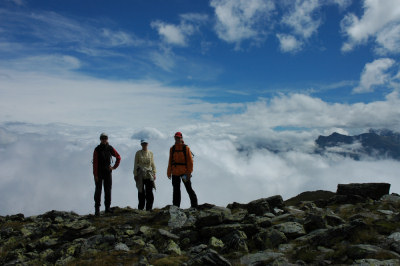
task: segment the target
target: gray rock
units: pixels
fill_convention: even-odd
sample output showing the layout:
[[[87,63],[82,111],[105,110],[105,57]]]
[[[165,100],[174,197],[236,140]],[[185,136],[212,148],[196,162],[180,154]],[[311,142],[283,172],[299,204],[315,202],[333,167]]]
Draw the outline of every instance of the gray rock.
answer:
[[[180,237],[174,234],[169,232],[166,230],[162,229],[158,229],[158,233],[161,234],[159,235],[165,238],[167,238],[175,240],[179,240]]]
[[[229,251],[233,251],[248,252],[247,239],[247,235],[242,231],[237,230],[232,232],[224,237],[222,240],[225,244],[225,249]]]
[[[359,259],[361,260],[356,260],[355,263],[351,264],[354,266],[396,266],[400,265],[400,260],[393,259],[389,260],[385,260],[367,259]]]
[[[81,230],[90,226],[91,226],[91,223],[89,221],[85,220],[76,220],[70,223],[65,224],[64,226],[69,229],[77,230]]]
[[[307,217],[306,217],[303,225],[306,232],[310,232],[317,229],[323,229],[327,227],[327,223],[325,219],[320,215],[314,214],[308,214]]]
[[[271,229],[266,230],[259,233],[254,236],[253,239],[258,249],[263,250],[269,248],[275,248],[282,244],[287,243],[287,238],[284,233],[281,232],[275,229],[271,228]]]
[[[350,184],[340,184],[338,185],[336,193],[339,195],[357,195],[366,198],[368,197],[375,200],[379,200],[382,196],[389,194],[390,188],[390,184],[386,183],[352,183]]]
[[[381,199],[382,203],[388,203],[395,204],[397,204],[395,205],[400,204],[400,196],[396,194],[392,194],[388,195],[384,195]]]
[[[220,250],[224,248],[225,246],[224,242],[221,240],[217,238],[213,237],[211,237],[209,241],[209,244],[210,248],[217,250]]]
[[[172,240],[170,240],[172,239],[168,240],[167,244],[164,250],[166,254],[177,255],[179,255],[178,256],[182,254],[180,247]]]
[[[275,252],[265,251],[261,251],[263,252],[259,252],[252,254],[251,254],[244,256],[240,259],[240,263],[244,265],[254,266],[259,265],[266,265],[272,263],[276,260],[280,258],[284,257],[284,254]]]
[[[224,224],[220,225],[207,227],[203,227],[200,232],[201,232],[201,236],[207,239],[208,239],[213,236],[221,239],[225,236],[234,231],[242,231],[246,233],[246,235],[250,236],[255,234],[258,230],[257,226],[253,224]]]
[[[232,216],[231,214],[231,210],[227,208],[219,207],[215,206],[205,211],[200,211],[200,213],[197,218],[196,225],[196,226],[200,228],[204,226],[209,226],[218,225],[222,223],[230,217]]]
[[[189,260],[186,265],[193,266],[202,266],[206,265],[213,266],[211,265],[220,266],[229,266],[232,264],[222,256],[218,254],[215,250],[210,249],[206,249],[189,259]]]
[[[326,215],[325,218],[327,222],[328,225],[333,226],[337,226],[345,223],[345,220],[344,220],[340,217],[336,215]]]
[[[273,227],[278,230],[285,234],[287,237],[292,238],[296,238],[305,235],[306,233],[304,229],[303,225],[300,224],[296,222],[286,222],[273,226]]]
[[[372,245],[363,244],[359,244],[357,245],[351,245],[347,250],[347,256],[353,259],[357,259],[372,258],[377,257],[387,259],[400,259],[400,255],[397,254],[393,252],[385,250],[379,247]]]
[[[170,218],[168,222],[168,226],[173,229],[177,228],[181,228],[186,222],[187,218],[186,214],[179,208],[175,206],[170,206],[169,209]]]
[[[129,247],[125,244],[123,243],[117,243],[114,248],[115,250],[120,251],[126,251],[126,252],[130,251]]]
[[[266,198],[262,198],[264,199],[260,199],[252,201],[247,204],[246,208],[250,214],[257,214],[255,215],[261,216],[265,214],[266,213],[271,211],[268,201]]]

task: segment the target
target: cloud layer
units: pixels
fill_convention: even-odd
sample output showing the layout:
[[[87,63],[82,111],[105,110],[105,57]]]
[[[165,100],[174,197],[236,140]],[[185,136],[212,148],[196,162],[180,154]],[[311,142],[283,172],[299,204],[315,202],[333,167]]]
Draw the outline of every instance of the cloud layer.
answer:
[[[312,154],[315,147],[314,141],[320,134],[327,135],[335,131],[350,134],[364,132],[369,128],[387,128],[399,131],[399,97],[394,93],[384,101],[367,104],[330,104],[316,98],[300,94],[276,96],[268,101],[263,100],[248,103],[242,112],[212,118],[191,120],[186,119],[173,122],[170,114],[176,112],[172,106],[165,106],[162,113],[157,109],[147,109],[147,117],[158,118],[151,121],[137,119],[136,123],[129,123],[128,116],[119,116],[120,125],[111,126],[112,119],[95,121],[95,116],[89,114],[93,125],[80,125],[1,122],[0,131],[1,152],[6,155],[0,162],[1,175],[0,186],[0,215],[22,212],[28,215],[41,213],[52,209],[71,210],[81,213],[93,212],[93,196],[94,188],[91,162],[93,150],[97,144],[100,132],[105,131],[109,134],[111,143],[122,156],[121,167],[114,172],[113,191],[113,206],[137,206],[137,194],[132,175],[134,154],[140,148],[139,141],[142,137],[150,140],[150,149],[154,152],[158,173],[155,206],[159,208],[171,203],[172,186],[166,176],[169,147],[173,144],[173,133],[178,130],[183,132],[185,141],[195,154],[195,163],[193,185],[201,203],[211,203],[223,206],[234,201],[245,202],[278,194],[287,199],[304,191],[322,189],[335,191],[337,183],[364,182],[391,182],[393,192],[400,192],[400,183],[398,179],[399,163],[391,160],[375,160],[366,158],[361,161],[356,161],[333,154],[323,155]],[[184,191],[182,208],[189,207],[189,200]],[[104,113],[113,112],[115,104],[104,108]],[[43,123],[53,120],[51,115],[41,119]],[[34,116],[41,111],[34,109],[29,116]],[[199,108],[204,108],[204,103],[199,103]]]

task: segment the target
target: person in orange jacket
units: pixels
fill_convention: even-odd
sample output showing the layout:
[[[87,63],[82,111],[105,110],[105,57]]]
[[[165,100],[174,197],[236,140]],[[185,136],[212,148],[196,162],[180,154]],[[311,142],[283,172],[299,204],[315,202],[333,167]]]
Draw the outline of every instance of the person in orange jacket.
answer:
[[[193,161],[192,154],[189,147],[185,143],[184,145],[182,134],[181,132],[176,132],[174,136],[175,143],[170,149],[170,153],[167,172],[167,178],[172,179],[173,191],[173,205],[180,207],[181,200],[181,196],[180,185],[182,180],[188,194],[190,198],[191,203],[191,207],[196,208],[198,205],[198,203],[196,194],[192,188],[191,182],[191,178],[193,170]]]

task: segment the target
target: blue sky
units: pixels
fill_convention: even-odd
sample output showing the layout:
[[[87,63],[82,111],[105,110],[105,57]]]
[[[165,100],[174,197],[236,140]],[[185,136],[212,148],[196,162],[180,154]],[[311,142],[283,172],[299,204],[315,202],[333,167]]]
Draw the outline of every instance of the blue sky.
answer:
[[[135,187],[131,175],[134,152],[140,148],[139,138],[148,138],[155,156],[160,178],[155,204],[158,208],[170,203],[171,186],[165,176],[168,152],[174,131],[181,131],[196,155],[194,186],[201,201],[223,205],[234,201],[243,202],[276,194],[288,198],[306,190],[320,189],[335,190],[338,182],[390,182],[395,192],[400,190],[398,162],[368,158],[357,161],[335,155],[323,156],[313,153],[316,138],[336,131],[345,134],[358,134],[373,129],[385,128],[400,132],[400,0],[232,0],[186,1],[144,0],[122,1],[58,1],[0,0],[0,151],[8,156],[0,161],[0,215],[17,212],[36,214],[52,208],[86,213],[92,211],[92,194],[86,188],[93,188],[90,161],[100,133],[106,131],[123,158],[120,168],[115,174],[115,206],[136,205]],[[219,187],[225,187],[232,193],[220,194]],[[19,201],[21,194],[30,200]]]
[[[31,58],[41,58],[49,64],[62,64],[71,71],[82,75],[110,80],[155,80],[167,85],[196,88],[210,102],[239,102],[255,100],[259,97],[270,97],[278,92],[290,93],[294,92],[307,93],[330,102],[369,102],[383,99],[391,90],[388,77],[379,84],[367,83],[361,93],[354,93],[354,89],[359,86],[365,65],[381,58],[389,58],[395,61],[390,67],[386,64],[378,74],[391,74],[390,79],[398,72],[399,17],[398,12],[384,22],[379,13],[385,14],[385,8],[393,10],[398,1],[367,1],[334,0],[282,1],[119,1],[42,1],[6,0],[1,3],[1,47],[0,54],[3,62],[19,62]],[[371,30],[367,29],[370,23],[382,24]],[[392,46],[380,39],[392,41]]]

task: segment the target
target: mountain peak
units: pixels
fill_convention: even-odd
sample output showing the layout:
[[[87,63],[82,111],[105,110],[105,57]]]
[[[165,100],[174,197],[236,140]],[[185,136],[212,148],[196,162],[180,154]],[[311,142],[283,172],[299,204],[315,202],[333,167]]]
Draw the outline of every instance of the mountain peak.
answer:
[[[382,183],[369,183],[367,184],[340,184],[336,193],[324,191],[306,192],[284,202],[279,195],[252,201],[246,204],[240,203],[233,203],[223,207],[207,204],[200,205],[198,209],[181,209],[175,206],[168,206],[148,212],[134,209],[114,207],[114,214],[103,214],[99,217],[92,215],[80,215],[70,212],[51,211],[38,216],[26,217],[22,214],[0,217],[0,242],[1,246],[0,261],[2,265],[26,264],[87,265],[113,265],[117,264],[144,265],[302,265],[310,264],[315,265],[343,264],[400,265],[400,236],[398,230],[400,226],[400,197],[397,193],[389,195],[390,184]]]

